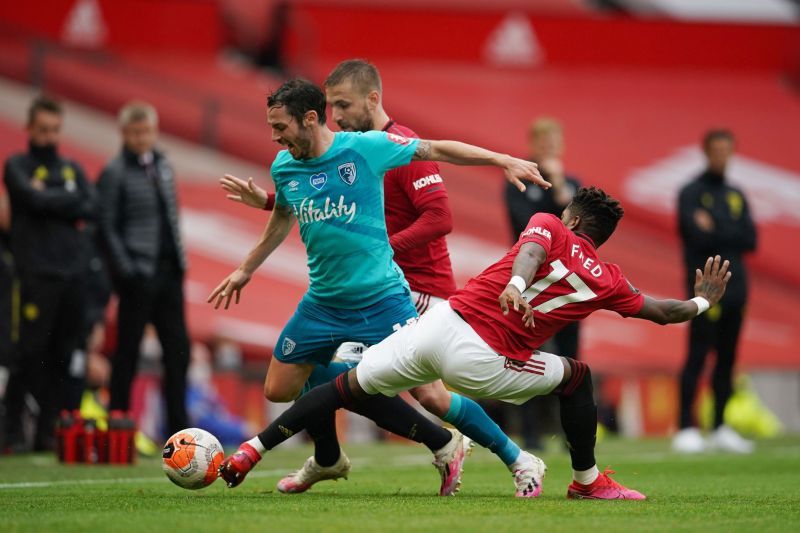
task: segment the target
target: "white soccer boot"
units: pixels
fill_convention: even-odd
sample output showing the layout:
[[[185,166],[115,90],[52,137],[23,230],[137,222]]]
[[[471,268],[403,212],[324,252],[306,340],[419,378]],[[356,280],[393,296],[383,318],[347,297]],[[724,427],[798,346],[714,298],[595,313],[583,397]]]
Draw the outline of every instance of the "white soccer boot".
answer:
[[[713,432],[709,439],[709,444],[711,448],[723,451],[740,454],[748,454],[753,452],[755,448],[755,443],[740,436],[737,432],[727,425],[721,425]]]
[[[329,467],[323,467],[318,464],[313,456],[309,457],[301,469],[295,472],[289,474],[278,482],[277,486],[277,490],[282,493],[301,493],[306,491],[317,482],[325,480],[336,480],[342,478],[347,479],[351,468],[351,462],[342,450],[340,456],[336,463]]]
[[[521,451],[520,457],[513,466],[513,475],[516,488],[515,497],[532,498],[538,497],[542,492],[543,488],[543,481],[547,468],[544,462],[536,456],[525,451]]]
[[[440,496],[451,496],[456,494],[460,490],[464,461],[471,451],[472,441],[461,434],[458,430],[447,428],[454,436],[443,448],[435,451],[433,465],[439,472],[441,477]]]
[[[685,454],[692,454],[704,452],[707,446],[705,441],[699,429],[694,427],[688,427],[677,432],[673,438],[672,443],[672,448],[674,452]]]

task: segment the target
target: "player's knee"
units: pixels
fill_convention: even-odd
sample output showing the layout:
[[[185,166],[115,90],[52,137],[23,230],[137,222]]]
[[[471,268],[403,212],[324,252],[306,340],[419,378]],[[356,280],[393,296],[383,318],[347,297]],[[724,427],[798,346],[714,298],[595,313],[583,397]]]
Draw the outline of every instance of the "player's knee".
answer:
[[[569,364],[571,372],[569,379],[564,383],[559,395],[563,397],[567,397],[577,395],[593,395],[593,390],[591,370],[587,364],[576,360],[564,358]]]
[[[264,397],[269,401],[275,403],[285,403],[290,402],[296,399],[300,391],[293,391],[283,387],[276,386],[269,382],[265,382],[264,387]]]

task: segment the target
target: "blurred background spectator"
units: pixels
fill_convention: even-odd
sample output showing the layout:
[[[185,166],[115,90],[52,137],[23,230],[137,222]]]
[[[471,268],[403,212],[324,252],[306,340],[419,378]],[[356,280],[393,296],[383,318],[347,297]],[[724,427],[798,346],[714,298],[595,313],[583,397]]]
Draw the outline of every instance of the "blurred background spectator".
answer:
[[[166,400],[168,435],[187,427],[186,406],[186,373],[189,362],[189,340],[185,324],[183,284],[186,261],[179,228],[175,175],[164,154],[155,148],[157,138],[158,118],[155,108],[143,102],[130,102],[119,111],[119,123],[124,140],[120,154],[109,162],[98,179],[98,189],[102,205],[101,228],[118,297],[117,346],[112,362],[109,410],[129,411],[131,385],[135,376],[139,355],[139,347],[146,323],[153,322],[163,349],[164,378],[163,387]]]
[[[85,307],[85,279],[87,271],[88,238],[84,229],[84,221],[95,217],[96,207],[94,192],[78,163],[59,154],[63,113],[61,104],[41,95],[31,103],[28,112],[28,150],[6,159],[3,179],[9,194],[11,213],[11,249],[20,283],[19,308],[11,313],[19,318],[19,329],[9,389],[6,395],[8,441],[11,447],[25,446],[22,428],[22,410],[26,393],[30,393],[37,403],[38,415],[33,444],[33,450],[48,450],[54,448],[54,421],[61,408],[73,409],[79,405],[65,392],[72,358],[80,348],[83,311]]]
[[[748,286],[748,274],[743,256],[756,250],[756,230],[747,200],[741,190],[727,182],[726,175],[735,146],[734,136],[729,130],[710,130],[704,136],[702,146],[707,162],[706,169],[681,189],[678,201],[678,217],[686,270],[686,286],[689,295],[694,294],[695,270],[709,256],[720,255],[730,261],[732,276],[723,299],[706,313],[693,320],[690,326],[687,358],[681,374],[681,384],[679,430],[672,441],[675,451],[686,453],[699,453],[709,448],[740,453],[753,452],[753,443],[743,438],[725,423],[724,412],[733,391],[733,373],[747,300]],[[694,419],[692,409],[699,379],[709,351],[714,351],[716,359],[712,380],[714,404],[713,432],[707,442],[702,436]]]

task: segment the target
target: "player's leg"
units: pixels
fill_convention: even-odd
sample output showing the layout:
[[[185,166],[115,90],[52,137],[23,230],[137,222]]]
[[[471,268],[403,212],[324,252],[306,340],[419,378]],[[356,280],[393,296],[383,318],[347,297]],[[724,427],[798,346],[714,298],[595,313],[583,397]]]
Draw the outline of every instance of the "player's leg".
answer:
[[[265,380],[264,392],[267,399],[274,402],[290,402],[299,397],[309,381],[323,382],[335,376],[338,369],[326,368],[323,364],[329,362],[334,348],[332,343],[337,327],[335,317],[325,308],[303,299],[300,303],[295,313],[280,334]],[[336,433],[334,412],[320,418],[306,428],[314,443],[314,453],[301,468],[282,478],[277,485],[278,491],[286,493],[299,493],[305,491],[318,481],[325,479],[347,478],[351,464],[341,450]]]
[[[624,487],[609,476],[615,472],[608,470],[601,473],[597,468],[594,451],[596,441],[597,409],[594,399],[591,372],[585,363],[566,358],[560,358],[564,368],[563,378],[555,393],[559,398],[561,413],[561,421],[569,447],[573,472],[573,481],[568,488],[567,497],[575,499],[627,499],[642,500],[646,497],[637,491]]]
[[[446,472],[454,481],[453,493],[457,487],[464,453],[460,434],[450,432],[431,422],[398,397],[372,396],[360,395],[353,392],[347,374],[342,374],[332,382],[316,387],[298,399],[291,408],[283,413],[257,436],[241,446],[237,452],[223,462],[219,473],[231,487],[238,485],[266,451],[270,450],[285,440],[322,418],[326,418],[342,407],[379,419],[378,424],[382,428],[426,445],[441,463],[440,470]]]
[[[507,467],[512,467],[519,458],[521,450],[488,415],[482,407],[472,399],[454,392],[448,392],[441,380],[411,390],[412,394],[426,410],[438,416],[455,427],[467,437],[496,454]],[[428,351],[457,349],[450,345],[459,341],[460,335],[460,323],[468,327],[458,315],[454,313],[447,302],[439,302],[424,315],[418,328],[417,335],[430,345]],[[442,344],[437,347],[433,347],[439,341],[446,341],[449,345]]]
[[[679,432],[674,435],[672,446],[675,451],[682,453],[695,453],[702,452],[706,446],[702,435],[694,422],[692,410],[697,390],[697,384],[713,339],[713,333],[716,327],[716,321],[719,317],[719,306],[715,306],[706,313],[691,321],[688,343],[688,355],[681,372],[680,385]]]
[[[519,457],[521,450],[488,415],[478,403],[471,399],[455,392],[448,392],[441,380],[432,383],[411,389],[412,396],[429,412],[439,417],[455,427],[468,438],[496,454],[506,466],[512,465]]]
[[[710,444],[717,449],[737,453],[751,453],[755,447],[753,442],[743,438],[732,428],[724,424],[724,412],[733,390],[733,369],[735,362],[737,347],[743,319],[743,310],[741,306],[724,305],[721,310],[721,314],[716,333],[715,343],[717,355],[715,367],[713,372],[712,383],[714,394],[714,431],[710,438]]]
[[[444,483],[440,493],[453,493],[457,487],[464,454],[461,435],[456,435],[431,422],[400,399],[376,396],[352,403],[348,408],[373,420],[382,428],[424,444],[434,451],[439,469],[447,472],[448,482]],[[327,418],[349,398],[338,396],[332,382],[314,389],[297,400],[294,406],[284,413],[257,437],[241,446],[238,452],[225,461],[221,473],[231,487],[237,485],[260,458],[260,454],[316,421]],[[332,402],[330,393],[335,395]]]

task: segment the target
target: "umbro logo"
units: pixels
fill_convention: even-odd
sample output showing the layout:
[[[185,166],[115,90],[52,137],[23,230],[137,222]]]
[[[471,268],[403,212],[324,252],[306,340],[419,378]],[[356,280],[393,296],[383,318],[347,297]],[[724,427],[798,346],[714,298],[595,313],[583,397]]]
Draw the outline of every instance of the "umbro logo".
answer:
[[[298,181],[294,180],[293,180],[288,183],[290,193],[291,192],[296,192],[298,187],[300,183]]]

